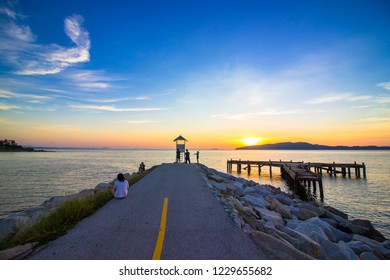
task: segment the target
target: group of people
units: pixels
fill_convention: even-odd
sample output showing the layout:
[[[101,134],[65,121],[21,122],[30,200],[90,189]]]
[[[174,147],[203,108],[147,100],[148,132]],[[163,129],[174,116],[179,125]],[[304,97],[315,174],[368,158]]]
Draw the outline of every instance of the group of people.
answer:
[[[186,165],[187,163],[189,164],[191,163],[190,158],[190,153],[187,148],[184,154],[185,156],[185,161]],[[177,149],[176,152],[176,163],[180,162],[181,160],[181,153],[179,149]],[[196,155],[197,163],[199,163],[199,151],[198,151],[193,155]]]

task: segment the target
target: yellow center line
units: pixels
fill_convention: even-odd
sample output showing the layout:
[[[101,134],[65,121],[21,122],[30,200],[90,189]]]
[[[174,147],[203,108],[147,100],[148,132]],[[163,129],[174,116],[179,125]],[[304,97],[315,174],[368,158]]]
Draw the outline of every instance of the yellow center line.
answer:
[[[164,198],[164,203],[163,205],[161,219],[159,232],[153,255],[152,260],[160,260],[165,234],[166,222],[167,216],[168,202],[168,198]]]

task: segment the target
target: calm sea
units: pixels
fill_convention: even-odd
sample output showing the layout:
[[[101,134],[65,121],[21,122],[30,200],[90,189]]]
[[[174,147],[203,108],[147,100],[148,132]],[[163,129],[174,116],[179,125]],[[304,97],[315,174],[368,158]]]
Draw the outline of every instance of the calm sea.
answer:
[[[175,150],[64,150],[59,149],[44,153],[0,153],[0,218],[4,218],[8,212],[17,211],[38,205],[53,196],[72,194],[83,189],[95,187],[98,183],[111,181],[120,172],[135,172],[142,161],[149,167],[163,163],[172,163],[175,158]],[[226,172],[226,159],[259,160],[287,160],[311,162],[365,163],[367,167],[367,178],[356,179],[353,174],[351,178],[343,178],[340,174],[336,177],[329,177],[325,172],[323,178],[325,199],[324,204],[333,206],[347,213],[352,218],[368,219],[388,238],[390,238],[390,186],[388,182],[390,177],[390,151],[249,151],[227,150],[200,150],[200,162],[219,171]],[[250,179],[265,184],[269,184],[282,189],[288,191],[286,184],[281,178],[279,168],[273,168],[273,176],[269,177],[269,169],[264,167],[260,176],[253,170]],[[193,162],[195,159],[194,150],[191,156]],[[244,171],[241,177],[248,177]]]

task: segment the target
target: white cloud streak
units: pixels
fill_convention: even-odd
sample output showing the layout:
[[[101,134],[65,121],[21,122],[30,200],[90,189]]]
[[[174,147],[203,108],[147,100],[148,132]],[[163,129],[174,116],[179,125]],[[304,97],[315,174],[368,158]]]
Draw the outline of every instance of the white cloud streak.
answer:
[[[6,90],[0,89],[0,98],[12,99],[16,98],[17,99],[21,99],[24,101],[31,102],[40,103],[45,100],[51,99],[51,97],[50,96],[46,96],[31,94],[25,94],[17,93]]]
[[[140,108],[121,108],[113,106],[109,106],[91,105],[70,105],[70,108],[74,109],[83,110],[95,110],[100,111],[119,112],[140,112],[155,111],[170,110],[167,108],[154,108],[150,107]]]
[[[21,75],[43,75],[56,74],[75,64],[86,62],[90,61],[90,56],[89,51],[91,44],[88,31],[82,26],[84,20],[82,16],[78,15],[72,15],[65,18],[64,23],[65,32],[75,46],[71,47],[64,47],[57,44],[43,45],[36,43],[36,37],[33,33],[28,25],[23,24],[15,12],[8,8],[0,7],[0,15],[2,15],[0,27],[0,57],[11,66],[15,68],[15,73]]]
[[[338,94],[334,94],[317,97],[309,100],[304,103],[308,104],[315,105],[321,104],[330,103],[341,101],[353,102],[358,101],[364,101],[372,99],[373,97],[369,95],[356,95],[349,93],[342,93]]]
[[[390,82],[385,82],[377,84],[377,86],[382,88],[386,90],[390,90]]]
[[[8,111],[6,110],[20,109],[23,107],[15,105],[11,105],[1,102],[0,103],[0,110],[3,110]]]

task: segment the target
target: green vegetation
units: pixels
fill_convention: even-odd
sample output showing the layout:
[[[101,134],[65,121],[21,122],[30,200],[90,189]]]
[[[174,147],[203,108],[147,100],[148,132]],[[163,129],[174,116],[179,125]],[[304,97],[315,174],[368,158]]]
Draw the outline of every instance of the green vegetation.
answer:
[[[112,199],[112,194],[110,189],[100,191],[93,195],[78,199],[66,201],[64,202],[55,209],[47,216],[40,219],[40,221],[25,229],[12,235],[0,242],[0,250],[1,250],[28,243],[37,242],[37,245],[42,245],[63,235],[70,229],[74,227],[80,221],[94,213],[98,209],[103,206]],[[130,186],[137,182],[156,167],[152,167],[152,168],[141,173],[133,176],[128,180]]]

